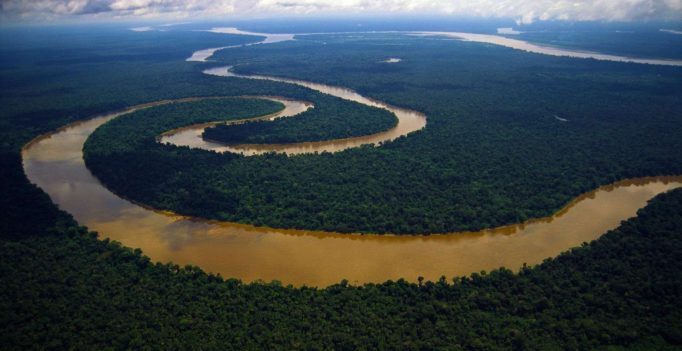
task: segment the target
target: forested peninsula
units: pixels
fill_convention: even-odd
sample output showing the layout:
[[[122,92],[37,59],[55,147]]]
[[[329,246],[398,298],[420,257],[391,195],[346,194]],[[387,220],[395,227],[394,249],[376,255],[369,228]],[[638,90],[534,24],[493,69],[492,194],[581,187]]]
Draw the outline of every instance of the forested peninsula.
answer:
[[[121,135],[135,133],[137,121],[122,125],[115,133],[107,126],[95,132],[85,149],[87,164],[106,185],[120,194],[157,208],[205,218],[280,228],[308,229],[340,232],[422,234],[475,230],[515,223],[552,214],[580,194],[619,180],[645,176],[682,174],[682,129],[678,128],[682,107],[681,73],[675,68],[547,57],[496,47],[488,48],[472,43],[378,35],[357,41],[334,35],[314,36],[289,43],[230,51],[229,57],[215,56],[225,64],[258,61],[237,66],[241,73],[293,77],[347,87],[394,105],[414,109],[428,116],[429,124],[425,129],[379,147],[363,147],[332,154],[294,156],[274,155],[247,157],[205,155],[201,150],[178,150],[150,144],[115,155],[99,157],[88,149],[97,143],[114,142]],[[222,77],[224,83],[236,82],[269,91],[271,86],[281,86],[280,94],[315,102],[315,114],[326,108],[319,94],[285,84]],[[404,44],[387,54],[405,59],[397,64],[380,63],[379,56],[388,52],[376,44],[388,39]],[[317,130],[305,116],[285,120],[292,125],[300,123],[291,133],[306,129]],[[263,140],[248,131],[249,125],[238,128],[245,141],[267,141],[268,129],[261,129]],[[167,165],[184,164],[191,161],[195,165],[191,171]],[[151,165],[142,170],[130,169],[140,163]],[[131,173],[137,174],[133,183],[124,180]],[[316,44],[322,37],[328,44],[321,47]],[[386,111],[376,110],[377,121]],[[153,168],[157,160],[163,170]],[[504,56],[505,65],[496,64]],[[192,189],[187,194],[176,189]],[[372,80],[365,79],[372,71]]]
[[[54,27],[42,34],[13,32],[2,38],[21,51],[2,52],[0,128],[0,213],[0,348],[4,350],[51,349],[195,349],[240,350],[470,349],[479,350],[540,349],[676,350],[682,347],[682,236],[682,189],[658,196],[634,217],[595,241],[517,273],[504,269],[416,284],[401,280],[355,286],[343,281],[326,288],[284,286],[276,281],[249,283],[205,273],[198,267],[152,262],[139,251],[99,237],[61,211],[44,191],[29,182],[22,168],[21,148],[33,138],[66,124],[117,109],[158,100],[202,96],[280,95],[312,102],[315,98],[308,90],[277,83],[208,77],[200,73],[208,65],[184,63],[193,50],[251,42],[250,38],[201,32],[141,32]],[[680,108],[682,73],[674,69],[545,57],[455,41],[398,39],[405,45],[383,46],[342,38],[325,49],[300,40],[277,47],[253,46],[260,58],[272,55],[283,64],[251,62],[249,70],[347,86],[385,101],[423,111],[430,117],[426,130],[377,148],[365,147],[334,155],[238,157],[160,145],[155,140],[130,150],[126,141],[112,162],[145,161],[155,173],[167,161],[170,170],[139,196],[162,209],[161,194],[189,208],[178,195],[181,185],[216,195],[215,187],[197,185],[204,157],[230,166],[216,169],[255,192],[254,199],[273,193],[272,206],[288,205],[277,199],[299,193],[290,205],[313,211],[312,201],[324,203],[338,217],[330,223],[313,216],[300,226],[352,231],[427,232],[490,226],[553,211],[576,194],[619,179],[647,175],[681,174]],[[131,192],[153,183],[150,174],[124,167],[111,176],[132,180]],[[294,67],[290,63],[297,58],[283,49],[300,45],[299,54],[332,63]],[[296,210],[284,218],[265,217],[261,223],[293,227],[304,215]],[[216,59],[235,64],[252,60],[255,53],[239,49],[229,59],[218,54]],[[253,102],[248,113],[265,113],[278,107],[266,102]],[[198,167],[178,181],[176,160]],[[378,64],[388,56],[404,58],[398,65]],[[331,184],[344,196],[337,199],[322,190]],[[79,40],[55,41],[61,35]],[[254,209],[268,210],[255,201]],[[274,171],[259,173],[264,165]],[[306,198],[317,191],[324,196]]]
[[[319,100],[320,107],[312,109],[292,118],[279,118],[273,121],[257,121],[246,123],[227,125],[221,124],[210,127],[203,132],[202,137],[207,140],[227,144],[278,144],[308,142],[322,141],[369,135],[390,129],[397,124],[397,118],[387,110],[373,108],[335,98],[326,97]]]

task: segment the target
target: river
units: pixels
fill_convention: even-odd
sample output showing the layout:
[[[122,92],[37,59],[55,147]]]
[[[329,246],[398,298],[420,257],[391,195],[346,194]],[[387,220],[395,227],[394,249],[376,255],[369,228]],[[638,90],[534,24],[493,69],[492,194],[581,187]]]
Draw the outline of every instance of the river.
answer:
[[[532,53],[544,55],[619,62],[642,64],[674,66],[682,66],[682,60],[652,58],[632,57],[589,51],[585,51],[533,43],[519,39],[510,38],[498,35],[462,32],[430,31],[390,31],[356,32],[307,33],[293,34],[277,34],[249,32],[230,27],[231,28],[215,28],[206,31],[217,33],[263,36],[263,40],[252,43],[199,50],[186,60],[204,62],[219,50],[261,44],[273,43],[294,40],[296,35],[331,34],[375,34],[379,33],[402,34],[417,36],[441,36],[461,40],[501,46]],[[390,59],[385,62],[395,63],[400,62]]]
[[[209,272],[219,273],[224,277],[236,277],[248,282],[256,280],[279,280],[286,284],[317,286],[325,286],[347,279],[353,283],[378,282],[403,277],[414,282],[419,275],[434,281],[442,275],[451,277],[503,266],[517,270],[523,263],[534,264],[584,242],[596,239],[607,230],[617,227],[621,220],[631,217],[655,195],[682,185],[682,177],[659,177],[625,181],[601,188],[580,197],[554,216],[518,225],[477,232],[423,236],[355,235],[263,228],[246,225],[194,219],[145,208],[118,197],[101,184],[86,168],[82,156],[82,147],[88,136],[103,123],[122,114],[118,112],[69,125],[28,144],[22,152],[25,172],[29,179],[44,190],[60,208],[72,214],[78,222],[100,233],[101,237],[118,241],[127,247],[139,248],[154,261],[196,265]]]
[[[243,31],[233,27],[217,27],[219,28],[214,28],[204,31],[213,33],[228,34],[242,35],[261,36],[265,38],[259,41],[243,44],[211,48],[196,51],[185,61],[194,62],[207,62],[210,57],[217,51],[225,49],[243,47],[261,44],[268,44],[286,41],[294,40],[294,34],[274,34]]]
[[[241,279],[248,282],[260,279],[267,281],[274,280],[293,285],[326,286],[346,279],[355,284],[404,278],[414,282],[420,275],[429,280],[464,275],[503,266],[517,270],[525,263],[531,265],[597,238],[608,230],[617,227],[622,220],[631,217],[655,195],[682,186],[682,177],[661,177],[627,180],[603,187],[579,197],[552,217],[534,220],[521,224],[477,232],[439,234],[427,236],[363,235],[276,229],[190,218],[143,207],[119,197],[100,184],[85,166],[82,155],[83,144],[93,131],[107,121],[126,113],[171,101],[163,101],[134,107],[69,125],[31,141],[22,151],[24,170],[30,181],[43,188],[60,208],[72,214],[78,222],[100,233],[101,237],[118,241],[127,247],[139,248],[154,261],[196,265],[210,272]],[[345,98],[356,93],[346,89],[295,80],[258,76],[249,76],[253,79],[271,79],[299,85],[334,95],[330,89],[341,89]],[[392,106],[359,96],[351,100],[382,108],[397,109]],[[425,117],[417,112],[405,110],[413,119],[424,123],[421,127],[402,130],[398,134],[423,128],[426,122]],[[226,66],[204,72],[224,76],[233,75]],[[278,151],[296,153],[300,145],[289,145]],[[330,147],[332,152],[358,144],[356,140],[349,144]],[[300,101],[297,106],[300,111],[312,107]]]
[[[381,143],[391,141],[397,138],[422,129],[426,126],[427,120],[425,115],[417,111],[396,107],[361,95],[353,90],[316,83],[293,79],[256,75],[241,75],[233,73],[230,66],[207,69],[202,72],[206,74],[224,77],[236,77],[240,78],[275,81],[298,85],[326,94],[374,107],[386,109],[394,114],[398,120],[397,125],[385,131],[370,135],[325,141],[282,144],[258,144],[226,145],[204,140],[200,137],[207,125],[200,124],[183,128],[183,133],[168,132],[163,135],[159,142],[182,146],[186,146],[221,152],[237,152],[248,156],[272,152],[286,153],[290,155],[297,154],[321,152],[336,152],[366,144],[377,145]]]
[[[682,66],[682,60],[645,58],[638,58],[619,55],[606,54],[597,52],[584,51],[550,46],[540,44],[532,43],[518,39],[514,39],[496,35],[458,32],[413,32],[412,35],[425,36],[443,36],[468,41],[496,45],[533,53],[552,56],[567,57],[583,59],[589,59],[629,63],[658,65],[673,66]]]

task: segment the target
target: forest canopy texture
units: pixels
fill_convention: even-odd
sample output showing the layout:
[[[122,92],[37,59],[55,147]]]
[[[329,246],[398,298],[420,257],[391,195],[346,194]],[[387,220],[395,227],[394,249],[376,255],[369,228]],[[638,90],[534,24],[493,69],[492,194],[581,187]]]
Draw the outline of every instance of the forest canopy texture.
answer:
[[[319,98],[308,90],[284,84],[208,77],[200,73],[207,66],[183,62],[193,50],[244,43],[257,39],[200,32],[131,32],[126,29],[83,30],[54,27],[41,33],[3,30],[0,78],[0,213],[0,349],[173,349],[257,350],[467,349],[471,350],[548,349],[680,349],[682,331],[682,189],[659,195],[634,217],[593,242],[516,273],[505,269],[414,285],[404,280],[353,286],[344,281],[326,288],[283,286],[277,283],[251,283],[205,274],[199,268],[152,262],[141,252],[96,236],[57,208],[45,192],[29,182],[22,169],[21,146],[39,135],[76,120],[146,102],[195,96],[282,95],[311,102]],[[349,230],[423,232],[489,226],[551,211],[578,193],[628,176],[680,174],[680,107],[682,74],[678,69],[542,57],[504,49],[450,41],[418,41],[402,38],[407,46],[371,46],[357,39],[328,44],[331,49],[305,48],[305,41],[233,51],[232,56],[215,58],[234,64],[251,62],[255,56],[277,55],[282,64],[253,62],[241,69],[288,75],[351,87],[374,97],[425,112],[430,119],[426,130],[383,147],[354,149],[341,154],[285,158],[278,156],[223,159],[238,170],[230,178],[267,164],[282,174],[268,190],[285,189],[278,197],[293,195],[290,172],[299,171],[303,182],[334,172],[343,195],[328,222],[316,216],[306,222],[298,212],[286,217],[263,217],[262,223]],[[187,155],[189,161],[222,156],[153,144],[155,155],[136,148],[125,157]],[[178,185],[159,178],[157,192],[140,193],[152,203],[162,194],[176,194]],[[354,204],[366,205],[371,198],[379,205],[365,216],[339,217]],[[149,182],[148,174],[133,177],[127,167],[114,176],[126,175],[139,186]],[[378,64],[386,55],[402,57],[406,66]],[[256,101],[250,112],[265,112],[276,106]],[[314,58],[305,67],[292,65],[298,54]],[[414,195],[419,191],[434,201],[432,208]],[[331,194],[323,192],[318,201],[334,204]],[[301,210],[312,210],[299,198],[292,199]],[[183,181],[196,188],[197,172]],[[324,179],[309,186],[316,191],[323,189]],[[258,192],[262,184],[256,180],[251,189]],[[412,220],[389,222],[401,215]],[[380,191],[392,195],[374,199]]]
[[[371,233],[422,234],[482,229],[549,215],[580,194],[623,178],[682,174],[682,129],[678,126],[682,113],[682,72],[675,68],[550,57],[457,41],[399,36],[369,36],[363,39],[341,36],[303,36],[299,41],[219,52],[215,58],[237,66],[237,71],[297,78],[349,87],[376,99],[424,112],[429,120],[425,129],[379,147],[363,147],[332,154],[294,156],[274,155],[247,157],[210,155],[200,150],[181,150],[151,143],[130,145],[120,153],[101,152],[131,135],[152,140],[144,117],[105,126],[96,131],[85,147],[87,164],[105,184],[119,194],[156,207],[190,215],[271,227]],[[206,135],[233,142],[305,141],[320,128],[313,122],[360,116],[369,121],[389,121],[386,111],[367,108],[307,91],[305,96],[317,106],[307,117],[284,119],[278,128],[267,122],[207,130]],[[300,88],[289,87],[278,94],[300,98]],[[380,62],[381,54],[404,59],[394,64]],[[256,88],[267,92],[271,82],[248,82]],[[402,45],[387,48],[378,44],[388,40]],[[166,123],[160,130],[178,126]],[[185,165],[191,162],[194,168],[188,172]],[[321,128],[333,134],[337,129]],[[151,165],[140,170],[137,164]],[[235,79],[221,78],[227,84]]]
[[[134,349],[153,345],[160,349],[256,350],[393,349],[417,350],[438,348],[494,350],[523,349],[594,349],[598,348],[671,349],[682,346],[682,308],[679,297],[682,290],[682,235],[682,189],[659,196],[633,218],[594,242],[516,274],[506,269],[417,285],[403,280],[349,287],[345,281],[324,289],[283,287],[278,283],[243,283],[206,274],[196,267],[154,263],[137,251],[97,237],[67,221],[37,232],[26,233],[18,240],[10,240],[7,233],[16,233],[13,228],[5,228],[0,243],[0,279],[0,343],[3,349],[49,348],[62,349]]]

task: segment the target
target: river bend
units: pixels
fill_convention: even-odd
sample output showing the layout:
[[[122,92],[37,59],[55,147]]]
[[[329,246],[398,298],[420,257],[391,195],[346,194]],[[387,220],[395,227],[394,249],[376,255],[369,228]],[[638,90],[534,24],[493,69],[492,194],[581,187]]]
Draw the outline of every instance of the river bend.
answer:
[[[682,177],[657,177],[621,181],[580,196],[553,216],[515,225],[476,232],[438,234],[427,236],[361,235],[267,228],[192,218],[146,208],[121,198],[111,192],[98,181],[84,165],[82,150],[85,141],[95,129],[113,118],[141,109],[174,101],[161,101],[142,105],[71,124],[40,137],[25,146],[22,152],[24,170],[29,180],[43,189],[60,208],[72,214],[78,222],[100,233],[101,237],[121,242],[125,246],[139,248],[154,261],[196,265],[210,272],[241,279],[248,282],[260,279],[267,281],[278,280],[286,284],[324,286],[346,279],[356,284],[404,278],[414,282],[419,275],[433,281],[441,276],[452,277],[504,266],[516,270],[526,263],[532,265],[583,243],[596,239],[608,230],[617,227],[621,221],[631,217],[655,195],[682,186]],[[304,86],[326,93],[323,88],[343,89],[345,95],[355,93],[346,89],[322,86],[314,83],[270,77],[248,76],[252,79],[271,79]],[[224,76],[235,76],[226,66],[205,71],[206,73]],[[355,101],[382,108],[393,108],[385,104],[359,96]],[[426,119],[416,112],[405,110],[416,121],[424,124],[411,130],[423,129]],[[354,142],[336,147],[328,146],[332,152],[358,144]],[[286,146],[279,151],[297,153],[298,149],[287,150]],[[303,103],[298,108],[311,108]]]
[[[43,189],[60,208],[72,214],[78,222],[100,233],[101,237],[121,242],[125,246],[139,248],[154,261],[196,265],[210,272],[247,281],[261,280],[279,280],[286,284],[324,286],[346,279],[357,284],[403,278],[413,281],[420,275],[433,281],[441,276],[452,277],[504,266],[516,270],[525,263],[535,264],[570,248],[595,239],[608,230],[617,227],[622,220],[631,217],[655,195],[682,186],[682,177],[661,177],[630,180],[603,187],[580,197],[553,216],[517,225],[476,232],[423,236],[355,235],[308,231],[276,229],[197,219],[149,209],[118,197],[101,184],[85,166],[82,155],[83,143],[97,127],[123,114],[154,105],[148,104],[72,124],[36,139],[25,147],[22,151],[24,170],[30,181]]]

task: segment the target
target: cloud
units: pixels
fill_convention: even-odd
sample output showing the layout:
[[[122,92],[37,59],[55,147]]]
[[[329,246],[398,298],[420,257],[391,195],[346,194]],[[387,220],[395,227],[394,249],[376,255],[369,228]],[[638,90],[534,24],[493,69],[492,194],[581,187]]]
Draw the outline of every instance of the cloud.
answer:
[[[216,18],[228,16],[250,17],[259,16],[322,14],[356,14],[360,13],[375,14],[439,14],[444,15],[513,18],[520,24],[528,24],[540,20],[561,20],[584,21],[593,20],[624,21],[658,19],[667,19],[678,20],[682,19],[682,0],[476,0],[30,0],[0,0],[2,17],[6,19],[24,20],[28,21],[48,18],[76,18],[108,16],[114,18],[164,18],[168,19],[189,18]]]

